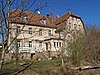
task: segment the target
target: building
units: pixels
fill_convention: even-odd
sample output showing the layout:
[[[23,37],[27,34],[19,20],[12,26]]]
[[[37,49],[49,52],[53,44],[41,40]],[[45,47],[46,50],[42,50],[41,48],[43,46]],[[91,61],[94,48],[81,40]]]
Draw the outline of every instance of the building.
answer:
[[[18,52],[21,53],[27,53],[32,54],[36,52],[50,52],[55,53],[53,52],[61,51],[61,50],[63,43],[63,36],[64,38],[63,34],[62,36],[64,28],[67,26],[68,26],[67,28],[72,31],[75,30],[77,30],[83,34],[84,34],[84,24],[81,18],[81,17],[78,16],[71,12],[69,12],[66,14],[60,17],[53,18],[52,15],[53,14],[48,14],[45,16],[44,16],[40,14],[34,14],[31,12],[25,12],[21,10],[13,10],[10,16],[10,39],[9,41],[11,42],[13,38],[17,37],[16,38],[15,42],[14,40],[10,48],[11,49],[10,52],[12,53],[14,52],[16,48],[18,48]],[[66,38],[69,40],[71,38],[75,39],[71,36],[73,35],[68,33]],[[75,32],[73,32],[73,34],[78,34]]]
[[[57,33],[59,33],[60,38],[64,40],[66,42],[65,46],[68,47],[71,43],[72,45],[72,41],[73,42],[77,39],[85,34],[85,27],[83,22],[80,16],[77,15],[71,12],[67,12],[69,13],[65,14],[62,16],[56,19],[55,23],[57,27],[56,32]]]

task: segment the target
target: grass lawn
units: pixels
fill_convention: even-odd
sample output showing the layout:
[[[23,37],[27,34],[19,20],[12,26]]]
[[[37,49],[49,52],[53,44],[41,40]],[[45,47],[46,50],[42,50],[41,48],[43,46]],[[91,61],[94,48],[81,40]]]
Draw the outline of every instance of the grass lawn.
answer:
[[[61,61],[58,59],[54,60],[52,60],[40,61],[26,60],[22,60],[18,62],[22,63],[26,63],[24,62],[32,63],[32,65],[26,69],[31,70],[37,72],[41,71],[39,70],[51,69],[57,67],[61,65]],[[22,69],[26,66],[28,65],[22,65],[24,66],[21,65],[17,66],[15,65],[15,61],[11,61],[9,60],[8,62],[8,60],[4,62],[3,70],[1,74],[0,72],[1,75],[3,74],[7,75],[5,74],[11,74]]]
[[[56,60],[52,60],[40,61],[26,60],[21,60],[19,61],[20,65],[22,63],[29,62],[27,63],[32,63],[27,69],[19,74],[17,75],[64,75],[63,71],[61,65],[61,60],[59,59],[54,59]],[[1,75],[14,75],[14,73],[19,71],[26,67],[27,65],[28,64],[16,66],[15,63],[15,61],[5,61],[4,63],[3,70],[0,74]],[[66,74],[65,75],[75,75],[75,73],[78,73],[76,75],[96,75],[96,73],[99,75],[100,75],[100,69],[96,69],[98,70],[93,70],[81,71],[81,72],[70,70],[66,70]]]

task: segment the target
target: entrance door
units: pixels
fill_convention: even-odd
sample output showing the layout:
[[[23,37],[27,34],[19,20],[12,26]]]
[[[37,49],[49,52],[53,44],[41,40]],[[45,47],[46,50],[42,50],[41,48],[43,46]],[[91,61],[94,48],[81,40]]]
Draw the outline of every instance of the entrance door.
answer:
[[[46,50],[48,50],[48,43],[44,43],[46,44]]]

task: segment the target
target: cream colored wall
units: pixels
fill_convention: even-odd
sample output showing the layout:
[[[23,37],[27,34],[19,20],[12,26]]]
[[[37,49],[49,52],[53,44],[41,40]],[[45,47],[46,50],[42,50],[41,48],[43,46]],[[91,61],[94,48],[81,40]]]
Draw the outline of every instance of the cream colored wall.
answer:
[[[17,39],[27,38],[32,39],[36,39],[39,40],[37,39],[42,40],[52,37],[58,37],[58,33],[57,35],[55,32],[56,29],[52,28],[42,27],[36,26],[32,26],[26,25],[23,30],[25,31],[21,31],[22,32],[18,35]],[[16,31],[16,26],[21,26],[22,29],[24,25],[16,24],[12,24],[12,28],[14,28],[14,30],[12,32],[12,36],[15,37]],[[33,32],[31,35],[30,33],[29,35],[28,30],[29,27],[32,28]],[[42,29],[42,36],[40,35],[39,34],[39,29]],[[51,34],[54,36],[49,36],[49,34],[48,33],[50,29],[51,30]],[[28,31],[26,32],[25,30],[26,30]]]
[[[84,26],[80,18],[78,18],[70,16],[67,22],[67,25],[71,25],[71,29],[70,27],[71,30],[75,30],[74,28],[74,24],[76,24],[76,30],[79,30],[81,33],[84,33]],[[70,23],[72,24],[69,24]]]
[[[37,52],[41,51],[46,50],[45,48],[45,44],[46,43],[42,42],[42,46],[40,47],[39,43],[40,44],[39,40],[42,41],[46,39],[53,38],[57,38],[59,35],[56,33],[55,32],[56,29],[54,28],[40,27],[38,26],[34,26],[24,25],[26,26],[19,24],[12,24],[12,31],[11,36],[14,38],[16,35],[17,34],[16,31],[17,26],[21,26],[21,30],[23,27],[23,29],[19,35],[18,35],[17,39],[22,39],[19,41],[21,41],[20,45],[23,46],[19,48],[20,50],[18,51],[21,51],[23,49],[29,51],[27,52],[32,51],[39,51]],[[32,28],[33,33],[31,34],[29,34],[29,30],[28,32],[29,28]],[[27,42],[32,41],[32,47],[28,47],[28,45],[29,43]],[[39,33],[39,29],[42,29],[42,34],[40,37]],[[51,30],[51,35],[52,33],[51,37],[49,34],[49,30]]]
[[[44,51],[42,50],[46,51],[46,47],[45,43],[46,43],[50,42],[51,46],[51,50],[49,51],[55,51],[60,50],[60,47],[54,47],[54,42],[57,42],[55,43],[59,42],[63,43],[63,41],[61,40],[55,40],[43,41],[43,40],[51,38],[58,38],[59,37],[58,33],[55,33],[56,28],[41,27],[37,26],[25,25],[25,26],[24,28],[22,27],[24,26],[24,25],[18,24],[14,24],[13,22],[12,26],[12,30],[11,33],[12,31],[11,36],[14,37],[15,37],[17,33],[16,32],[16,27],[18,26],[22,26],[20,27],[24,29],[23,30],[24,31],[20,31],[22,32],[18,35],[17,39],[23,39],[21,41],[21,45],[24,45],[24,43],[26,47],[27,45],[27,47],[24,48],[28,51]],[[66,22],[65,22],[70,31],[74,31],[72,30],[76,31],[75,30],[74,24],[76,24],[76,30],[82,33],[84,33],[84,29],[82,21],[78,18],[72,17],[70,16]],[[72,42],[74,38],[70,32],[66,35],[66,40],[68,40],[66,45],[68,45],[68,44],[71,40]],[[32,47],[30,48],[29,49],[28,44],[29,41],[32,41]],[[30,35],[28,31],[30,26],[30,28],[32,28],[33,33],[31,34]],[[42,36],[39,35],[39,29],[42,29]],[[48,32],[49,32],[50,29],[51,31],[52,36],[49,36]],[[42,45],[40,48],[39,44],[40,44],[39,40],[42,41]],[[60,36],[62,36],[61,38],[63,38],[63,34],[63,32],[61,32]]]
[[[66,47],[71,44],[75,39],[77,39],[78,36],[80,36],[81,34],[84,35],[85,32],[85,30],[84,30],[84,26],[80,18],[72,17],[71,15],[70,17],[67,19],[66,23],[65,23],[66,27],[65,28],[66,30],[64,30],[64,32],[60,32],[60,35],[62,39],[64,38],[66,43]],[[75,26],[77,26],[75,27]],[[77,28],[75,29],[75,28]],[[64,37],[65,37],[65,38]]]

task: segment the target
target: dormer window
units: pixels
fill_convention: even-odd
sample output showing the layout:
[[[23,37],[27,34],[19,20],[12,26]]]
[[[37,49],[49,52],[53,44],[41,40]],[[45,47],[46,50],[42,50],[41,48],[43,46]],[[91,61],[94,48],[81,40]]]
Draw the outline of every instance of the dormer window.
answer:
[[[46,19],[42,19],[41,22],[42,24],[46,25]]]
[[[21,15],[21,19],[22,21],[26,21],[27,19],[26,14],[22,13]]]
[[[22,21],[26,21],[27,20],[26,16],[22,16],[21,19]]]

